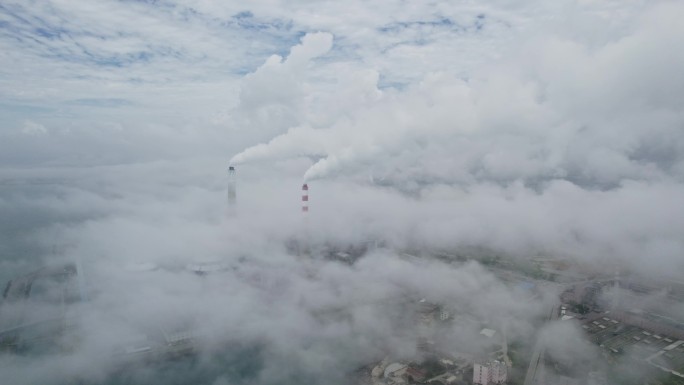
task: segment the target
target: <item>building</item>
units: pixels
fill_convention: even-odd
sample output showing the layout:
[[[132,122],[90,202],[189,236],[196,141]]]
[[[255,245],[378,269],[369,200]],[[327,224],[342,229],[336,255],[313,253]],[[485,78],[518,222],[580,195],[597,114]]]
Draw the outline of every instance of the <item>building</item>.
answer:
[[[451,316],[450,312],[446,309],[442,307],[440,310],[439,317],[440,321],[444,321],[449,320],[449,319]]]
[[[494,360],[483,364],[474,364],[473,381],[474,384],[486,385],[493,384],[504,384],[507,379],[507,366],[502,362]]]
[[[417,383],[422,383],[426,380],[427,374],[425,371],[413,366],[408,366],[405,373],[407,378],[407,381],[410,383],[419,382]]]
[[[405,364],[396,362],[390,364],[385,368],[383,376],[386,384],[405,384],[406,382],[405,377],[408,366]]]

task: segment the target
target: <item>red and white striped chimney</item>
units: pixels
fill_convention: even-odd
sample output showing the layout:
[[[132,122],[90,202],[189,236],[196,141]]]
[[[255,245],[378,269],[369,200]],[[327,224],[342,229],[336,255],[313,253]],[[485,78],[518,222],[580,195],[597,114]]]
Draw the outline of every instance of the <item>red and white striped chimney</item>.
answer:
[[[306,183],[302,185],[302,208],[301,208],[303,213],[307,213],[309,211],[308,200],[309,202],[308,187],[308,183],[307,185]]]

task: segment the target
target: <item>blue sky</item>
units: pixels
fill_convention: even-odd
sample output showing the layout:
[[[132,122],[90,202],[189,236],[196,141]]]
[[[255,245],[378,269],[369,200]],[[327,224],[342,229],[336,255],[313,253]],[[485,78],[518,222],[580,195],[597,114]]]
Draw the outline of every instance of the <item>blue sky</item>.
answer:
[[[202,1],[41,1],[4,1],[0,7],[0,133],[4,146],[0,160],[9,165],[23,163],[78,164],[84,159],[102,163],[211,154],[228,158],[251,146],[275,140],[290,130],[305,136],[305,148],[285,151],[318,157],[337,151],[358,153],[362,142],[371,149],[377,139],[413,137],[421,133],[412,129],[387,130],[377,123],[369,130],[364,122],[355,130],[341,127],[365,120],[367,108],[391,108],[407,111],[426,101],[413,99],[418,93],[433,99],[430,103],[450,102],[419,89],[441,83],[466,82],[472,103],[479,94],[518,87],[537,94],[539,111],[550,109],[562,115],[583,103],[567,80],[575,77],[575,84],[591,84],[611,55],[633,42],[654,32],[647,19],[652,10],[672,2],[563,0],[559,2],[534,1],[376,2],[286,2],[267,0],[246,3]],[[499,96],[486,99],[496,104],[490,118],[515,107],[522,99],[495,101],[506,93],[498,92]],[[303,38],[320,32],[331,38],[330,47],[308,47]],[[634,67],[619,62],[612,73],[627,76]],[[644,87],[617,79],[614,90]],[[327,128],[331,135],[303,134],[309,128]],[[531,123],[524,118],[510,116],[512,126]],[[454,99],[449,88],[443,96],[463,106],[471,102]],[[567,78],[552,72],[568,64]],[[335,132],[365,132],[338,139]],[[463,122],[468,113],[448,118]],[[300,47],[315,54],[293,54]],[[352,146],[345,151],[332,142]],[[587,67],[584,74],[571,69]],[[649,55],[636,52],[640,59]]]
[[[0,132],[5,137],[18,135],[26,124],[40,124],[49,132],[74,133],[99,127],[118,126],[124,129],[151,124],[171,125],[210,125],[233,111],[238,103],[242,77],[258,69],[270,55],[286,56],[305,34],[322,31],[334,35],[334,46],[326,54],[316,58],[317,66],[308,70],[325,83],[335,82],[334,74],[339,68],[372,70],[380,73],[379,88],[400,88],[419,80],[430,70],[450,70],[465,76],[476,64],[497,56],[506,36],[517,30],[532,11],[525,7],[509,10],[463,2],[454,5],[443,3],[407,6],[400,1],[369,5],[363,2],[353,2],[342,5],[336,2],[298,3],[251,2],[247,4],[207,2],[159,1],[107,1],[95,2],[35,1],[8,1],[0,5],[0,111],[3,115]]]

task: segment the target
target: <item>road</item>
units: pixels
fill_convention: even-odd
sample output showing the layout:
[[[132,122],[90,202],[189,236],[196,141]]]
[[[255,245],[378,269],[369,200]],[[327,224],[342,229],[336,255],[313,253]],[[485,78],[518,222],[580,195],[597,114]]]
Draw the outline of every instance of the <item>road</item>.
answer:
[[[539,374],[541,368],[543,372],[544,363],[545,343],[543,335],[538,336],[526,375],[524,385],[537,385],[541,383]],[[552,307],[548,316],[547,322],[555,321],[558,317],[560,304],[557,301]]]
[[[543,336],[539,336],[535,344],[528,369],[525,378],[524,385],[544,385],[543,373],[544,363],[545,343]],[[520,281],[535,282],[537,285],[544,286],[549,289],[553,288],[562,292],[562,289],[566,288],[576,283],[580,283],[591,282],[587,279],[580,279],[575,282],[553,283],[545,280],[537,279],[527,276],[517,271],[511,270],[498,266],[486,266],[487,269],[498,276],[505,276],[509,278],[514,278]],[[551,322],[557,320],[559,316],[560,303],[558,299],[551,307],[547,318],[547,322]],[[442,258],[454,259],[457,257],[446,253],[438,252],[427,255],[436,259],[444,260]],[[502,348],[507,365],[510,365],[507,355],[507,346]],[[410,254],[404,253],[405,258],[417,259],[419,258]]]

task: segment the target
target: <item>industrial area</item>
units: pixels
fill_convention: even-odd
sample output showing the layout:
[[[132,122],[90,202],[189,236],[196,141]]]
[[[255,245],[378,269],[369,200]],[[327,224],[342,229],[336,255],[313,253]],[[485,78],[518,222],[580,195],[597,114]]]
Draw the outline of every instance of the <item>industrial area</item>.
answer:
[[[408,260],[433,260],[453,264],[475,261],[487,269],[512,290],[520,291],[530,303],[542,302],[544,293],[558,293],[536,325],[540,329],[551,323],[569,323],[581,330],[587,343],[600,351],[600,356],[579,368],[546,351],[550,336],[540,336],[534,341],[508,340],[504,319],[483,319],[464,309],[451,308],[415,293],[402,299],[399,305],[403,313],[411,315],[408,327],[415,335],[415,355],[411,357],[384,356],[361,367],[349,375],[352,382],[365,385],[434,384],[604,385],[613,384],[646,384],[655,385],[684,384],[684,322],[675,310],[684,300],[684,282],[673,280],[648,280],[632,272],[599,273],[583,270],[565,260],[547,257],[518,259],[478,252],[456,252],[449,250],[393,250],[399,257]],[[0,354],[53,354],[78,348],[82,313],[92,295],[96,295],[95,285],[79,261],[65,264],[45,267],[11,280],[5,286],[0,307]],[[197,325],[181,319],[173,325],[141,325],[138,334],[111,347],[111,358],[123,365],[139,362],[167,362],[194,355],[200,349],[197,342],[207,337]],[[264,284],[254,272],[239,265],[216,260],[162,265],[142,263],[124,268],[131,276],[163,271],[186,274],[199,280],[229,272],[254,285]],[[286,248],[295,258],[316,258],[351,265],[368,253],[385,246],[381,239],[350,245],[314,244],[307,239],[292,239]],[[475,352],[441,343],[440,335],[454,325],[467,325],[477,332],[477,344],[484,348]],[[227,217],[235,216],[237,209],[236,167],[230,166],[227,180]],[[309,185],[304,183],[301,192],[301,214],[305,222],[310,210]],[[327,309],[324,313],[344,314],[345,309]]]

